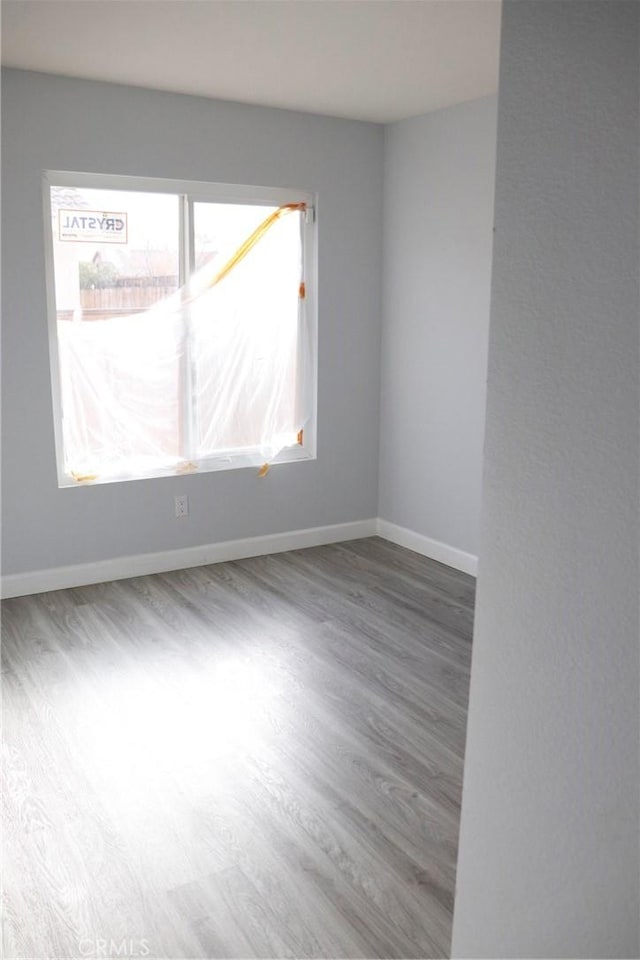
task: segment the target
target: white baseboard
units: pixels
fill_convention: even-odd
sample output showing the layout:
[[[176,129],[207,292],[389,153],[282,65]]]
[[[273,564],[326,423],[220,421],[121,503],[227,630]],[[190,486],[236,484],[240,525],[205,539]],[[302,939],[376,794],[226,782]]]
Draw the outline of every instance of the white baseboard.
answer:
[[[382,519],[378,517],[377,524],[377,534],[381,537],[429,558],[473,576],[477,576],[478,560],[476,556],[453,547]]]
[[[477,572],[477,557],[455,548],[379,518],[305,529],[160,552],[120,557],[112,559],[3,576],[0,582],[0,595],[4,598],[14,597],[210,564],[367,537],[376,535],[437,561],[474,576]]]
[[[2,598],[7,598],[126,578],[275,553],[296,549],[368,537],[376,534],[377,522],[375,518],[371,519],[222,542],[214,544],[116,558],[107,560],[21,573],[2,577],[0,590]]]

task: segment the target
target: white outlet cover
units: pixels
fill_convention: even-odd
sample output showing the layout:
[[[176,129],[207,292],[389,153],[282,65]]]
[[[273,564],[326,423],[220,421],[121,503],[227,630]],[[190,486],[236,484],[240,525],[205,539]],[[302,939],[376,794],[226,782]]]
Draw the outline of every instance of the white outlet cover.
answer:
[[[174,497],[174,502],[175,518],[182,518],[188,516],[189,510],[188,499],[187,495],[182,495]]]

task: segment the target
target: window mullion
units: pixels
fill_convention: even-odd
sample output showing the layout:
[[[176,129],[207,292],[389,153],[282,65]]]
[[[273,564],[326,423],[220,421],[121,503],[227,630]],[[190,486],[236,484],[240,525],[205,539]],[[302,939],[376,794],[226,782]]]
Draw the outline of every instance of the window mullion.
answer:
[[[190,306],[183,308],[181,350],[179,364],[180,444],[181,456],[187,461],[194,460],[194,403],[193,388],[194,384],[193,369],[193,349]],[[193,270],[193,203],[187,195],[180,195],[180,285],[184,286],[188,282]]]

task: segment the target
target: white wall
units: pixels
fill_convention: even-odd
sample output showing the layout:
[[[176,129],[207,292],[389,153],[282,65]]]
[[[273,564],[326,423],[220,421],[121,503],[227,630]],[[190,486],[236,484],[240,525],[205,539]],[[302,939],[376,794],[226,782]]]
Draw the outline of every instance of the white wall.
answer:
[[[489,97],[390,125],[385,131],[383,330],[379,516],[388,521],[471,554],[478,554],[492,241],[497,97]]]
[[[636,3],[506,1],[503,13],[501,81],[498,126],[496,210],[486,431],[483,519],[452,955],[459,957],[638,957],[640,953],[639,787],[638,456],[639,423],[638,156],[640,7]]]
[[[378,422],[382,231],[382,174],[383,132],[380,126],[11,70],[3,72],[2,98],[3,366],[3,572],[9,574],[374,517],[377,511]],[[255,469],[59,490],[56,481],[45,300],[41,173],[45,168],[304,188],[318,192],[319,270],[319,409],[317,461],[277,466],[264,480],[257,480]],[[173,496],[184,492],[190,497],[190,517],[176,522],[173,516]]]

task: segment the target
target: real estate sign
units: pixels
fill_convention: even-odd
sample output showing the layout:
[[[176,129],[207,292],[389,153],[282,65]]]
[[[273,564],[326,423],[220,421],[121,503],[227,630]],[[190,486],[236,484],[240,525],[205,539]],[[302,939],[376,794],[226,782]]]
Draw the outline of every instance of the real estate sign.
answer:
[[[119,212],[110,212],[82,209],[58,209],[58,237],[61,242],[121,243],[125,245],[128,241],[128,232],[127,213]]]

